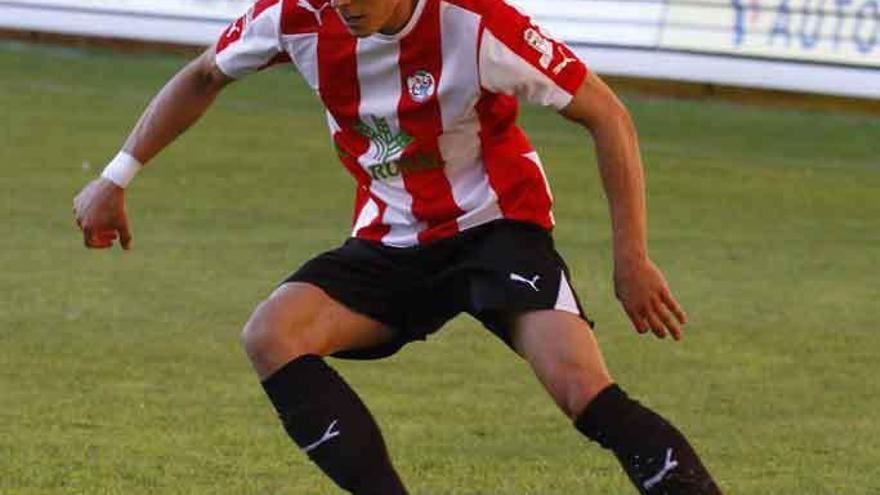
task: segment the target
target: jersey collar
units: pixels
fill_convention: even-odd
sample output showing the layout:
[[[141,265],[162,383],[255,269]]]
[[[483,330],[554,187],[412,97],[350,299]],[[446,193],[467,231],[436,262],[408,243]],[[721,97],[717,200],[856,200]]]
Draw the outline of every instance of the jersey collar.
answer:
[[[404,27],[396,33],[392,34],[384,34],[377,32],[370,36],[369,38],[378,41],[397,41],[408,35],[416,26],[423,12],[428,0],[417,0],[417,3],[410,18]]]

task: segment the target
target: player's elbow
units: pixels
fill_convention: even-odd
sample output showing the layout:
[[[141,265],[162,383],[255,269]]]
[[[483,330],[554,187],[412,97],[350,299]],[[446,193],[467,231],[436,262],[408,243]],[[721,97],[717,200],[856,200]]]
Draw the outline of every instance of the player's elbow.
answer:
[[[185,70],[188,77],[197,91],[204,94],[210,94],[219,92],[225,85],[233,80],[224,74],[216,65],[213,48],[209,48],[189,64]]]

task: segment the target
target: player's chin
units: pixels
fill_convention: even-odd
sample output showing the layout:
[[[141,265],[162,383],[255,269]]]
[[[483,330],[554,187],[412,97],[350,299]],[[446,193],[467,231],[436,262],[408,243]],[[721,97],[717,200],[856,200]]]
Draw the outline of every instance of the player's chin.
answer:
[[[366,38],[372,35],[377,31],[373,30],[368,30],[348,27],[349,31],[353,36],[360,38]]]
[[[352,24],[347,23],[346,26],[347,30],[354,36],[360,38],[365,38],[370,36],[374,34],[378,31],[377,29],[360,23]]]

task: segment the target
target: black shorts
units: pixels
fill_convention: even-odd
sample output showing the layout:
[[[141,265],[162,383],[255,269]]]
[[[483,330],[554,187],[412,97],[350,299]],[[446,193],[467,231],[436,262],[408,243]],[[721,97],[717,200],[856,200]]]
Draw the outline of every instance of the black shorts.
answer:
[[[342,246],[311,259],[283,282],[306,282],[319,287],[335,300],[356,312],[366,315],[388,326],[394,333],[393,341],[374,348],[337,352],[336,357],[355,359],[374,359],[392,355],[409,342],[424,339],[462,311],[472,315],[507,344],[511,344],[508,325],[512,315],[531,310],[557,309],[574,313],[590,323],[570,283],[569,269],[556,250],[550,233],[537,225],[507,220],[499,220],[467,230],[454,236],[422,246],[398,248],[351,237]]]

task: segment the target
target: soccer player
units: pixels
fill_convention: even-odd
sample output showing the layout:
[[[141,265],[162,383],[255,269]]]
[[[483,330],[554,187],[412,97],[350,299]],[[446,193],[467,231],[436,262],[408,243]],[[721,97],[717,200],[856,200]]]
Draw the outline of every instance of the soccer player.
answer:
[[[182,70],[154,97],[114,161],[73,200],[76,219],[89,248],[130,247],[131,238],[124,202],[124,189],[137,171],[202,115],[225,85],[275,64],[293,64],[324,104],[332,143],[357,185],[352,234],[344,244],[305,263],[256,308],[242,333],[242,343],[288,435],[341,488],[356,494],[404,495],[407,491],[392,464],[377,425],[355,391],[327,363],[324,357],[381,358],[395,353],[408,342],[424,338],[460,312],[468,312],[529,363],[542,384],[579,432],[614,453],[640,494],[721,494],[684,435],[659,415],[632,399],[611,380],[586,315],[569,281],[569,271],[552,243],[552,198],[538,155],[516,123],[518,99],[551,107],[592,134],[612,221],[616,293],[637,332],[682,339],[686,316],[648,255],[643,171],[634,126],[620,101],[564,44],[548,36],[526,16],[500,0],[260,0],[223,32],[218,42]]]

